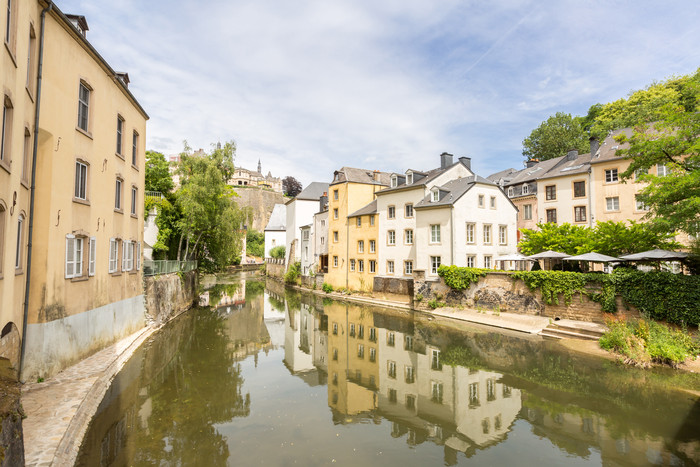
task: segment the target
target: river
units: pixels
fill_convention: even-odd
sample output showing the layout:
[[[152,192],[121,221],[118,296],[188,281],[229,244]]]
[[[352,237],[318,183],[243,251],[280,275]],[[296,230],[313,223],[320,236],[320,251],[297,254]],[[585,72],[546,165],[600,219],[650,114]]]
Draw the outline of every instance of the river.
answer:
[[[571,352],[553,340],[436,319],[426,315],[346,303],[284,288],[281,284],[250,274],[221,276],[209,292],[212,306],[192,309],[166,325],[135,353],[113,382],[99,408],[82,444],[78,466],[138,465],[368,465],[395,466],[420,465],[697,465],[700,461],[700,375],[663,369],[642,370]]]

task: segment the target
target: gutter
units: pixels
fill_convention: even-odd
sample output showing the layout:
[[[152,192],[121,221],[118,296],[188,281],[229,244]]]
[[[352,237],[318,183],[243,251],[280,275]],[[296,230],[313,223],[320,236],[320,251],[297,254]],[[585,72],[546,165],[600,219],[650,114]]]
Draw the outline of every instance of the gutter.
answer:
[[[54,6],[52,1],[48,0],[48,6],[41,11],[41,21],[39,41],[39,52],[37,74],[37,90],[35,110],[34,133],[34,138],[32,156],[31,186],[30,189],[30,205],[28,235],[27,266],[26,275],[25,294],[23,308],[22,340],[21,344],[20,365],[19,375],[21,381],[25,363],[28,310],[31,279],[34,211],[35,201],[37,156],[38,150],[38,143],[40,110],[43,68],[43,55],[45,32],[46,13],[50,12]]]

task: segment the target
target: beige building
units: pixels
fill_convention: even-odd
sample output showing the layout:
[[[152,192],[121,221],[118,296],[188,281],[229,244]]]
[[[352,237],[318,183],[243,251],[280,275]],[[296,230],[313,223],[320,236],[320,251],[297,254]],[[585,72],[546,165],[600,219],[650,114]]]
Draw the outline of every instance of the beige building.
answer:
[[[10,37],[3,52],[4,130],[8,130],[8,164],[4,169],[0,205],[6,206],[0,222],[2,245],[2,268],[2,324],[12,323],[19,329],[26,324],[22,378],[46,377],[145,325],[141,266],[141,247],[144,224],[143,202],[145,138],[147,115],[128,89],[128,74],[115,72],[87,40],[88,25],[84,17],[63,14],[55,5],[32,0],[8,3],[11,22],[2,26]],[[25,323],[24,288],[27,275],[30,279]],[[35,188],[34,212],[28,201],[33,176]],[[30,171],[29,154],[36,157],[35,172]],[[38,131],[35,126],[33,108],[39,109]],[[6,281],[11,266],[12,285]],[[43,76],[37,80],[37,69],[43,69]]]
[[[270,189],[276,192],[283,192],[282,182],[279,177],[273,177],[269,170],[267,175],[262,175],[262,169],[261,162],[258,161],[257,171],[253,171],[240,167],[236,168],[228,184],[236,187],[245,186],[251,186]]]

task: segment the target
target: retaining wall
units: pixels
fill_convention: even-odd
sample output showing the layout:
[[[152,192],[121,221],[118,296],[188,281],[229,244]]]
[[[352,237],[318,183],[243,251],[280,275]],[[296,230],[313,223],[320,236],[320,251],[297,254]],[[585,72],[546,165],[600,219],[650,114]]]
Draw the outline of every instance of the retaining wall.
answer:
[[[268,261],[266,264],[266,274],[273,277],[283,278],[286,271],[286,268],[284,262],[273,263]]]
[[[175,316],[185,311],[198,301],[197,291],[198,287],[198,271],[194,270],[180,275],[176,273],[145,277],[146,318],[150,326],[160,326]]]

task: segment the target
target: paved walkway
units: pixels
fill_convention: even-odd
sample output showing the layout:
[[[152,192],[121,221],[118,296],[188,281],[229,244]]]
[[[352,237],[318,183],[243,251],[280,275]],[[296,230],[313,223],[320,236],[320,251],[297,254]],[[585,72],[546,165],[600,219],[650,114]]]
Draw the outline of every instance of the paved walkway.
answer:
[[[537,334],[549,325],[550,319],[546,317],[504,312],[496,313],[489,311],[480,312],[476,310],[468,309],[461,310],[449,307],[439,308],[428,312],[437,316],[447,317],[480,324],[533,334]]]
[[[25,462],[27,466],[65,466],[74,464],[87,427],[113,378],[141,343],[153,333],[156,329],[146,327],[89,357],[77,364],[64,370],[45,382],[25,384],[22,389],[21,402],[27,417],[23,422],[25,454]]]

